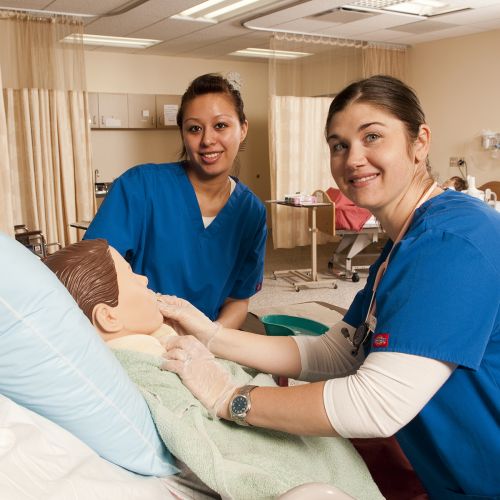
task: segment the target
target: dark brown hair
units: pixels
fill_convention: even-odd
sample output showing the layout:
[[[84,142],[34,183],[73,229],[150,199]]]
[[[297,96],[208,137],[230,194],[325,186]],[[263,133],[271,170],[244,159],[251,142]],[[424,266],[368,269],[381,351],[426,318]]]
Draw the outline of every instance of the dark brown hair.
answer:
[[[198,77],[192,81],[182,97],[176,120],[182,136],[182,125],[187,104],[199,96],[207,94],[223,94],[228,96],[232,101],[239,121],[242,126],[245,122],[246,118],[244,111],[244,104],[240,92],[226,79],[221,74],[210,73]],[[185,159],[186,155],[186,150],[183,144],[180,157]]]
[[[357,81],[351,84],[344,89],[335,97],[330,106],[326,123],[326,131],[334,115],[342,111],[351,103],[367,103],[384,110],[404,123],[406,130],[409,144],[413,143],[417,138],[422,124],[426,123],[425,116],[418,98],[411,88],[396,78],[385,75],[376,75],[369,78]]]
[[[468,189],[468,184],[466,180],[461,177],[457,176],[453,176],[449,178],[447,182],[451,183],[451,184],[454,188],[457,191],[463,191]]]
[[[92,315],[94,308],[97,304],[104,303],[112,307],[117,307],[119,293],[116,269],[106,240],[102,239],[86,240],[68,246],[47,257],[44,262],[56,275],[73,297],[86,316],[92,321]]]

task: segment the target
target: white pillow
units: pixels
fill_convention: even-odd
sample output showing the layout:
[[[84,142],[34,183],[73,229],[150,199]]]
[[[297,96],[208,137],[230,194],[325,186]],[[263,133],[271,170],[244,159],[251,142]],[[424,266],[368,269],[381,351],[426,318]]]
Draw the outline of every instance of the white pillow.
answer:
[[[16,404],[0,394],[0,497],[4,500],[28,500],[36,499],[66,500],[79,499],[108,500],[114,498],[124,500],[162,500],[174,498],[160,479],[136,475],[104,460],[74,436],[52,422]]]
[[[159,438],[146,403],[119,363],[55,275],[33,254],[18,242],[0,232],[0,393],[67,429],[107,460],[140,474],[164,476],[177,472],[170,454]]]

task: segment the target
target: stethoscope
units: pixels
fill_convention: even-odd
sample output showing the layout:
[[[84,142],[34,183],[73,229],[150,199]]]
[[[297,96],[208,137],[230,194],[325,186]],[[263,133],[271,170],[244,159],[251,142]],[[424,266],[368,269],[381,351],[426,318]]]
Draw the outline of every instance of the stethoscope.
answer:
[[[355,331],[351,342],[353,346],[351,354],[355,356],[358,354],[360,346],[366,343],[371,333],[375,332],[377,322],[376,315],[376,300],[375,295],[380,282],[388,266],[392,252],[396,246],[402,239],[406,233],[413,219],[414,213],[421,205],[427,201],[438,184],[434,182],[431,187],[427,190],[419,200],[403,225],[386,258],[379,267],[374,281],[368,310],[365,319],[362,323]],[[346,328],[342,328],[341,333],[349,340],[349,333]]]

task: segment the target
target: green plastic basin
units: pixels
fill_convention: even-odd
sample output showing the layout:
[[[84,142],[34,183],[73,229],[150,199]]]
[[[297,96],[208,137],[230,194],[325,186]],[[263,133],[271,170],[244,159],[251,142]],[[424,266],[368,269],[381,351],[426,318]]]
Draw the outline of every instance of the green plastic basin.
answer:
[[[304,318],[287,315],[267,315],[260,318],[264,326],[267,334],[273,336],[306,335],[321,335],[328,331],[329,327],[319,322]]]

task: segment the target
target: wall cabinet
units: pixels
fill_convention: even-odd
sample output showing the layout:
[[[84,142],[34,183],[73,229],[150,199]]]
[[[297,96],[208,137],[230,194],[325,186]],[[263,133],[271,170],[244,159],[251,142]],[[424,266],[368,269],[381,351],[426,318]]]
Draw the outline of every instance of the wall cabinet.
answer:
[[[128,106],[129,128],[156,128],[157,119],[156,118],[156,114],[155,95],[137,94],[128,94]]]
[[[175,117],[182,97],[178,95],[129,94],[107,93],[90,93],[88,94],[89,110],[89,121],[92,129],[119,129],[123,128],[136,129],[176,128]]]
[[[128,128],[128,113],[127,104],[128,98],[127,94],[99,93],[98,96],[99,122],[99,128]]]
[[[98,97],[98,93],[88,93],[89,115],[89,123],[91,128],[99,128],[99,116]]]

